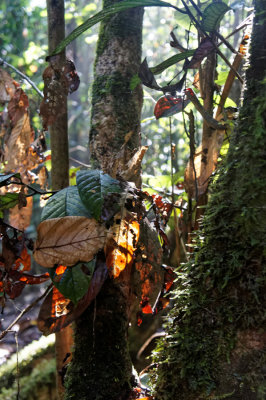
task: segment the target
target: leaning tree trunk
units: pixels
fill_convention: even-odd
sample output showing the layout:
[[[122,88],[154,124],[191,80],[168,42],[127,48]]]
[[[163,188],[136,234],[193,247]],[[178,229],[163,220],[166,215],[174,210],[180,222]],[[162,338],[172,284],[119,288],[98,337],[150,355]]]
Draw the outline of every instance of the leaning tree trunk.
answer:
[[[198,239],[195,259],[185,266],[183,278],[178,289],[178,294],[165,340],[161,345],[158,371],[153,373],[156,378],[156,400],[184,399],[188,400],[221,398],[254,400],[264,399],[266,394],[265,379],[266,351],[265,313],[266,231],[266,193],[265,189],[266,175],[266,17],[266,0],[255,0],[255,16],[251,47],[250,63],[246,77],[246,90],[237,128],[233,134],[228,155],[218,174],[217,182],[213,184],[211,199],[204,218],[203,243]]]
[[[140,115],[142,100],[142,92],[140,88],[132,93],[130,89],[130,80],[138,71],[141,59],[142,26],[143,8],[137,8],[118,14],[101,23],[95,67],[95,78],[92,95],[92,125],[90,133],[90,141],[91,161],[94,166],[115,177],[122,173],[127,162],[134,153],[139,145],[140,123]],[[128,349],[127,337],[130,288],[129,290],[130,270],[127,269],[120,279],[113,280],[108,278],[96,299],[76,323],[75,346],[72,362],[67,372],[66,385],[66,399],[78,398],[80,400],[90,399],[95,400],[126,400],[130,393],[132,385],[132,366]],[[118,1],[104,0],[103,8]]]

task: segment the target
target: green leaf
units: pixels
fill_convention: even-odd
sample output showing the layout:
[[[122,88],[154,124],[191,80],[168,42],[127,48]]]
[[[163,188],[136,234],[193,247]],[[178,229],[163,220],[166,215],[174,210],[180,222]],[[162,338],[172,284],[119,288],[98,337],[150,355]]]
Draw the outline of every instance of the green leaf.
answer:
[[[119,181],[112,178],[108,175],[99,170],[82,170],[77,172],[77,185],[80,197],[83,203],[88,210],[95,219],[99,220],[102,214],[102,210],[105,199],[106,196],[111,193],[121,193],[122,189]]]
[[[215,83],[218,85],[222,85],[220,86],[224,85],[227,79],[228,75],[228,71],[223,71],[219,73],[218,77],[215,81]]]
[[[141,79],[139,78],[138,74],[136,74],[131,78],[130,85],[130,90],[133,91],[137,86],[137,85],[141,83]]]
[[[57,271],[57,267],[52,268],[49,272],[51,279],[56,287],[65,297],[69,299],[75,304],[87,293],[95,267],[95,260],[90,261],[92,262],[86,263],[79,263],[72,267],[67,267],[63,274],[58,275],[56,271]]]
[[[2,174],[0,174],[0,187],[5,186],[8,180],[13,177],[20,178],[20,174],[18,173],[13,173],[9,174],[6,174],[8,175]]]
[[[140,6],[154,6],[169,7],[176,8],[172,4],[163,1],[157,0],[128,0],[117,3],[105,8],[95,15],[87,20],[82,24],[75,29],[61,42],[59,44],[56,48],[51,55],[57,54],[63,51],[67,45],[71,43],[75,39],[88,29],[106,18],[111,16],[116,13]]]
[[[216,3],[212,3],[208,6],[206,8],[203,13],[202,20],[202,27],[205,31],[210,32],[216,31],[223,17],[227,11],[231,10],[232,9],[225,4],[226,3],[218,2],[220,3],[214,2]]]
[[[60,191],[51,197],[49,199],[42,212],[41,221],[53,218],[57,218],[69,216],[83,216],[91,219],[91,215],[89,212],[84,206],[80,198],[77,186],[70,186]]]
[[[193,56],[195,50],[188,50],[188,51],[181,53],[175,55],[169,58],[158,65],[154,67],[150,68],[151,72],[156,75],[156,74],[160,74],[162,72],[166,69],[175,64],[189,57]]]
[[[7,193],[4,195],[0,195],[0,210],[2,210],[12,208],[16,205],[18,204],[19,200],[19,194],[17,193]]]

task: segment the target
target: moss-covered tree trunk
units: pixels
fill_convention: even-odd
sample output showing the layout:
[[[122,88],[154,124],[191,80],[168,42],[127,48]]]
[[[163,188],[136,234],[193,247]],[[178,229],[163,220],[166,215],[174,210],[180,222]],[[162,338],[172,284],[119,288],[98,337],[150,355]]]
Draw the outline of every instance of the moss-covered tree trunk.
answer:
[[[139,146],[140,124],[140,115],[142,99],[142,93],[140,88],[132,93],[130,89],[130,80],[138,71],[141,59],[141,51],[143,8],[137,8],[118,14],[101,23],[95,67],[95,78],[92,95],[92,127],[90,133],[90,141],[91,161],[94,166],[113,176],[118,175]],[[129,306],[130,302],[130,272],[128,268],[118,279],[112,280],[108,278],[96,299],[76,323],[75,342],[75,348],[71,365],[68,370],[66,381],[66,399],[93,400],[127,400],[131,391],[132,383],[132,366],[129,354],[127,339]],[[107,0],[103,2],[103,8],[117,2],[117,1]]]
[[[266,396],[266,375],[265,286],[266,258],[265,246],[266,237],[266,109],[266,0],[255,0],[255,17],[252,37],[250,63],[246,77],[246,89],[237,127],[232,137],[228,156],[219,171],[219,177],[213,186],[211,198],[205,215],[203,232],[198,240],[195,259],[185,266],[180,281],[179,291],[167,332],[167,338],[161,344],[158,369],[154,374],[156,378],[156,400],[228,399],[263,400]]]

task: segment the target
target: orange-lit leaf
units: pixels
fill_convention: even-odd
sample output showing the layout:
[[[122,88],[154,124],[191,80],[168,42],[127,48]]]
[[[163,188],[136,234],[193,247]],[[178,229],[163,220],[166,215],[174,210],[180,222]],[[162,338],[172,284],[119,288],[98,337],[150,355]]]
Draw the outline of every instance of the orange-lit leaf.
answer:
[[[13,270],[9,271],[9,276],[14,280],[19,281],[25,284],[33,285],[36,284],[40,284],[46,281],[50,278],[49,273],[42,274],[38,275],[33,275],[22,272],[21,272]]]
[[[136,249],[139,237],[139,224],[135,219],[134,221],[131,217],[127,217],[121,220],[118,214],[115,217],[115,223],[110,229],[110,230],[105,249],[106,259],[107,266],[111,277],[117,278],[122,271],[126,268],[126,266],[131,264],[133,260],[134,252]]]
[[[19,257],[16,261],[14,266],[14,270],[15,269],[19,271],[29,271],[31,267],[31,257],[26,248],[27,247],[24,247]]]
[[[97,260],[97,265],[94,273],[87,293],[75,306],[71,300],[67,299],[54,287],[52,292],[49,293],[42,304],[38,318],[38,327],[44,335],[48,335],[52,333],[57,332],[71,323],[82,314],[92,301],[98,294],[108,275],[106,264],[99,260]]]

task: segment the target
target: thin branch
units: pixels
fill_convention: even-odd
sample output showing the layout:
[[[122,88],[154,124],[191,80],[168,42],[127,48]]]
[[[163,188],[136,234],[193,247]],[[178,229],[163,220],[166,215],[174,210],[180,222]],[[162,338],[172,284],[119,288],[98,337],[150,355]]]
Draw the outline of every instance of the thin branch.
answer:
[[[50,292],[53,286],[53,284],[50,284],[43,294],[32,302],[32,303],[22,310],[22,311],[8,327],[8,328],[1,332],[0,337],[0,341],[9,333],[14,325],[27,313],[41,300]]]
[[[33,88],[39,95],[42,99],[44,97],[43,94],[33,82],[25,75],[16,68],[1,58],[0,59],[0,65],[2,65],[6,66],[10,68],[14,71],[30,84]]]
[[[241,77],[229,61],[219,49],[217,45],[207,33],[202,28],[200,24],[191,12],[184,0],[181,0],[189,16],[199,31],[206,37],[210,40],[217,52],[220,56],[225,62],[234,72],[239,81],[243,84],[243,80]]]
[[[69,157],[69,161],[70,159],[71,161],[76,163],[80,165],[85,167],[90,168],[91,166],[80,161],[72,157]]]

